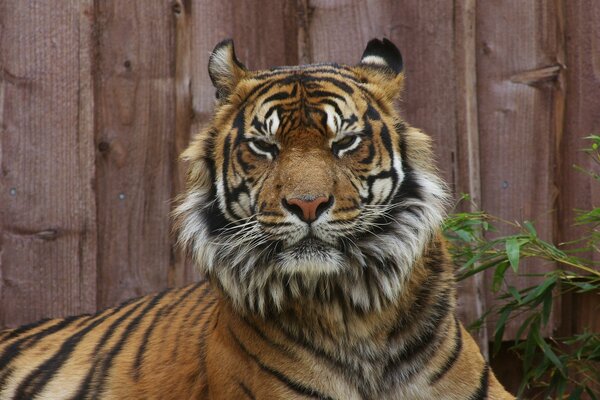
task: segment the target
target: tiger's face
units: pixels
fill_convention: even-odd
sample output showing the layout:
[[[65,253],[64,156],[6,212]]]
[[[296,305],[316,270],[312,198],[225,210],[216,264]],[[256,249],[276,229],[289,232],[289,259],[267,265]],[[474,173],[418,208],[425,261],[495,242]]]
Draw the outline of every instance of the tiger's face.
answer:
[[[191,162],[187,189],[176,212],[182,241],[192,252],[201,269],[223,289],[240,308],[263,312],[285,308],[286,302],[317,296],[329,302],[342,291],[349,306],[364,309],[376,308],[396,297],[415,259],[442,219],[445,191],[432,166],[427,137],[401,122],[393,104],[402,86],[402,61],[398,49],[389,41],[371,40],[358,66],[320,65],[281,68],[264,71],[248,71],[236,58],[231,41],[223,42],[216,47],[210,59],[209,70],[219,98],[212,125],[197,136],[183,157]]]

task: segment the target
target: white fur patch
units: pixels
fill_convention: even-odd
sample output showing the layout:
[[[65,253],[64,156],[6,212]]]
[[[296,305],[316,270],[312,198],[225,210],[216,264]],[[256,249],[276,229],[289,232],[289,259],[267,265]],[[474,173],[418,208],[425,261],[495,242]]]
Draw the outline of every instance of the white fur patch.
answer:
[[[377,179],[372,186],[371,191],[373,195],[373,203],[381,203],[386,200],[391,193],[393,189],[393,183],[392,178]]]
[[[325,105],[323,108],[327,116],[327,126],[334,135],[339,135],[342,123],[342,119],[331,105]]]
[[[274,136],[277,132],[279,128],[280,122],[280,118],[279,118],[277,110],[276,110],[272,112],[270,116],[266,119],[265,124],[267,128],[267,133],[272,136]]]
[[[372,55],[371,55],[364,57],[361,61],[361,63],[368,64],[373,64],[377,65],[388,66],[388,65],[384,58],[383,58],[379,56]]]

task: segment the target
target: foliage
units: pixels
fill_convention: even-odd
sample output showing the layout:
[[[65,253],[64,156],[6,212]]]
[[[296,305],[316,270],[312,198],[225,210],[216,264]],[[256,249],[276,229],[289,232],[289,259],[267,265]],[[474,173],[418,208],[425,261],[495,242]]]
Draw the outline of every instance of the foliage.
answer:
[[[494,353],[499,350],[507,323],[516,316],[523,316],[524,320],[517,333],[517,338],[512,347],[522,358],[524,374],[519,391],[520,397],[527,388],[539,388],[545,398],[558,398],[579,399],[585,392],[592,399],[599,398],[592,389],[600,387],[600,333],[581,332],[568,337],[543,337],[544,328],[549,323],[555,300],[564,293],[572,292],[600,294],[600,265],[582,255],[599,252],[600,236],[600,207],[589,210],[577,210],[576,224],[583,227],[585,234],[573,241],[556,245],[540,238],[533,223],[526,221],[521,223],[505,221],[482,212],[456,213],[450,216],[445,225],[445,233],[451,244],[450,249],[455,262],[459,265],[458,278],[464,279],[487,270],[492,271],[492,289],[499,300],[499,306],[489,309],[471,328],[478,328],[491,314],[497,317],[494,334]],[[521,289],[511,286],[507,277],[511,274],[527,275],[522,272],[523,261],[536,259],[537,265],[548,266],[544,274],[528,274],[540,277],[537,285]],[[585,138],[592,143],[585,151],[600,166],[600,136],[595,135]],[[579,168],[594,180],[600,183],[600,174]],[[495,227],[502,227],[503,232],[510,231],[510,235],[501,235]]]

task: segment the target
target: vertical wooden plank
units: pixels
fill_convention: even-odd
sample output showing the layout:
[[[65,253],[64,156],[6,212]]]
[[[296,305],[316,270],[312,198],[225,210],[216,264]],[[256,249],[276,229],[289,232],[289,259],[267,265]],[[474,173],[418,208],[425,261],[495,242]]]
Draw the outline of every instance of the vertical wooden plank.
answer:
[[[554,3],[548,2],[523,2],[517,7],[511,2],[477,2],[477,38],[479,57],[477,64],[479,121],[481,157],[482,205],[483,210],[508,220],[534,220],[540,237],[549,241],[553,241],[555,216],[554,211],[556,194],[554,170],[556,137],[555,100],[557,93],[557,77],[562,67],[558,63],[557,14]],[[526,263],[522,268],[522,273],[533,273],[547,271],[555,267],[546,263]],[[535,284],[536,278],[523,276],[509,280],[507,284],[522,288]],[[505,333],[505,338],[513,338],[520,320],[514,320]],[[494,300],[491,292],[486,302],[491,305]]]
[[[171,177],[171,193],[175,196],[184,189],[186,166],[177,159],[189,143],[193,115],[191,86],[192,82],[192,31],[191,27],[192,19],[192,0],[177,0],[173,3],[172,11],[175,22],[175,127],[173,152],[171,158],[173,165]],[[171,254],[171,260],[168,279],[170,286],[178,286],[186,282],[199,280],[200,276],[190,258],[183,249],[177,247],[176,235],[172,235]]]
[[[576,215],[575,209],[586,210],[600,206],[600,184],[585,174],[575,170],[572,166],[577,165],[585,169],[599,172],[596,164],[584,153],[579,150],[589,145],[582,138],[591,134],[600,134],[600,58],[600,26],[596,23],[600,18],[600,3],[590,0],[579,0],[569,3],[564,9],[566,16],[566,52],[567,62],[566,78],[567,84],[566,121],[561,149],[562,159],[561,170],[562,175],[559,208],[559,241],[566,242],[582,237],[587,228],[573,225],[573,221]],[[593,332],[600,332],[600,296],[597,292],[584,295],[573,294],[569,300],[572,306],[564,309],[561,330],[562,334],[570,334],[588,329]],[[600,262],[600,255],[597,251],[580,255]]]
[[[67,3],[55,1],[41,2],[20,0],[0,2],[0,311],[0,328],[20,325],[43,317],[67,315],[94,311],[96,283],[96,226],[93,182],[94,174],[92,65],[92,37],[93,9],[91,0]]]
[[[97,2],[98,26],[99,33],[98,44],[99,63],[97,81],[97,180],[99,235],[98,264],[98,307],[104,307],[116,304],[126,299],[166,287],[174,273],[171,269],[170,209],[171,185],[173,174],[175,133],[174,38],[173,1],[167,0],[149,2],[140,0],[126,2],[113,0]]]
[[[481,188],[479,142],[479,126],[477,110],[477,77],[476,60],[477,56],[476,35],[476,8],[477,4],[475,0],[460,0],[455,2],[456,96],[457,165],[456,186],[456,193],[466,193],[470,195],[471,202],[462,206],[469,211],[476,211],[477,205],[481,204]],[[477,274],[459,284],[459,291],[460,295],[458,299],[459,313],[461,320],[470,323],[480,318],[487,309],[486,298],[486,283],[483,274]],[[483,324],[475,334],[476,339],[484,356],[488,356],[488,338],[487,325]]]

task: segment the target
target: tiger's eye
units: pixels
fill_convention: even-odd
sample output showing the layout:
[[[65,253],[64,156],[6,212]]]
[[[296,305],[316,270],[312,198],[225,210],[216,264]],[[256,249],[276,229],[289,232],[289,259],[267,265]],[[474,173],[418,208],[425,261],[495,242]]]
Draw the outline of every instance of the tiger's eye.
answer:
[[[357,147],[360,140],[360,137],[357,135],[348,135],[332,144],[332,149],[333,153],[340,157],[347,151],[350,151]]]
[[[265,140],[256,138],[252,138],[254,139],[249,140],[249,146],[252,151],[257,154],[263,156],[267,155],[272,157],[277,154],[278,148],[276,145]]]

